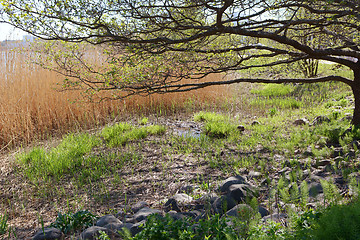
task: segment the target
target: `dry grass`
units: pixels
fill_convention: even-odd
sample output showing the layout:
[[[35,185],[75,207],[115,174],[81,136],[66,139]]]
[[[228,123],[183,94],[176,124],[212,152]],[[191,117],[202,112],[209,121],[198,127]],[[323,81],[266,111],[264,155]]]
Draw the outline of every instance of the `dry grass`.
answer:
[[[59,135],[72,131],[82,130],[96,127],[116,118],[122,119],[132,114],[146,115],[151,114],[167,115],[211,105],[224,96],[226,91],[224,87],[213,87],[183,94],[154,95],[149,97],[134,97],[121,101],[109,101],[98,103],[92,103],[81,101],[81,92],[73,91],[61,92],[56,90],[57,86],[64,78],[60,75],[43,69],[36,65],[28,63],[30,53],[25,50],[13,50],[3,45],[0,49],[0,66],[2,70],[0,74],[0,152],[24,144],[28,144],[36,140],[45,139],[50,136]],[[219,78],[220,76],[214,75],[209,78]]]

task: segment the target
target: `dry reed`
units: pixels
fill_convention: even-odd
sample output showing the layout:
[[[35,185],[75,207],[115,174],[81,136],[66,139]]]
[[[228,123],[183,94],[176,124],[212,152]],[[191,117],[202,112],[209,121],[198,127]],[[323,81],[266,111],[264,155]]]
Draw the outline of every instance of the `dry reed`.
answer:
[[[93,103],[81,101],[81,92],[73,91],[57,91],[56,83],[60,83],[64,77],[56,73],[45,70],[34,64],[28,63],[29,56],[27,51],[12,50],[10,47],[2,46],[0,50],[0,66],[2,70],[0,76],[0,152],[23,144],[28,144],[36,140],[45,139],[50,136],[65,134],[70,131],[82,130],[96,127],[104,124],[115,117],[119,119],[132,114],[148,115],[156,113],[161,115],[177,113],[187,109],[192,109],[206,105],[212,105],[226,94],[224,87],[211,87],[187,93],[154,95],[147,97],[136,96],[125,100],[117,101],[105,101],[98,103]],[[206,80],[213,80],[221,76],[213,75]]]

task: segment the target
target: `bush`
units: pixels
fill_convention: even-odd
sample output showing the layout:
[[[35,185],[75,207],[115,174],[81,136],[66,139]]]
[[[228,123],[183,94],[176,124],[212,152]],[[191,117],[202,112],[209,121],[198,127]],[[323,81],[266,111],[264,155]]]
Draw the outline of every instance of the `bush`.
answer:
[[[55,222],[50,225],[52,227],[58,228],[59,229],[64,233],[66,234],[70,232],[74,232],[80,230],[82,230],[91,226],[93,226],[94,222],[96,221],[98,217],[90,212],[86,210],[82,210],[84,211],[79,211],[73,214],[69,213],[65,213],[65,214],[58,213],[58,216]]]
[[[333,240],[344,239],[351,240],[360,239],[360,201],[355,202],[347,205],[336,205],[329,208],[325,210],[318,220],[315,226],[314,235],[314,239],[323,240],[321,239]]]
[[[231,227],[227,226],[225,218],[220,218],[219,215],[214,215],[208,219],[200,220],[197,224],[193,219],[189,218],[184,219],[174,220],[171,216],[167,215],[164,217],[157,215],[151,215],[147,221],[142,231],[136,235],[133,239],[136,240],[141,240],[145,239],[150,240],[163,240],[174,239],[185,240],[189,239],[194,240],[198,240],[211,239],[216,240],[237,239],[235,231]]]

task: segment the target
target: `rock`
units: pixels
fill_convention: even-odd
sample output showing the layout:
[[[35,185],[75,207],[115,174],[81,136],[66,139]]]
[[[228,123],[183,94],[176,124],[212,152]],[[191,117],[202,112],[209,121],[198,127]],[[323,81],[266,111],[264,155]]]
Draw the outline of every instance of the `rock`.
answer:
[[[206,194],[205,194],[198,199],[196,200],[199,202],[209,203],[211,204],[219,197],[214,193],[208,193]]]
[[[317,161],[314,165],[313,167],[317,167],[315,168],[320,167],[321,167],[329,165],[331,165],[331,161],[329,160],[320,160],[322,161]]]
[[[239,176],[230,177],[223,181],[220,187],[220,192],[225,194],[229,192],[229,187],[234,184],[245,184],[246,182],[244,178],[238,175]]]
[[[193,201],[193,198],[190,196],[186,194],[182,193],[177,193],[179,194],[175,194],[172,198],[179,204],[185,204],[189,203]]]
[[[245,131],[245,127],[243,125],[239,125],[238,127],[237,125],[237,129],[241,132]]]
[[[63,233],[59,229],[51,227],[47,227],[49,228],[44,228],[44,232],[41,228],[33,237],[32,240],[60,240],[64,238],[64,237]]]
[[[119,237],[120,237],[120,235],[114,232],[113,232],[109,229],[102,227],[97,226],[93,226],[86,229],[81,233],[80,238],[82,240],[94,240],[98,239],[98,238],[101,233],[99,232],[102,231],[106,233],[110,238]]]
[[[331,157],[335,157],[334,158],[339,156],[343,156],[344,154],[343,148],[341,147],[337,148],[335,148],[334,147],[333,152],[331,156]]]
[[[303,155],[309,157],[310,156],[314,156],[314,154],[311,146],[308,146],[306,150],[304,151]]]
[[[101,227],[105,226],[106,225],[112,223],[121,225],[123,223],[113,215],[106,215],[104,216],[99,218],[96,223],[95,225]]]
[[[121,231],[124,226],[124,224],[120,223],[122,224],[118,223],[109,223],[103,226],[103,227],[108,229],[112,231],[113,232]]]
[[[280,222],[286,220],[287,218],[287,214],[281,213],[273,213],[275,214],[268,215],[264,217],[263,218],[264,221],[268,221],[271,220],[276,222]]]
[[[187,186],[183,186],[179,189],[179,193],[183,193],[188,194],[192,193],[194,191],[194,187],[190,185],[185,185]]]
[[[252,126],[256,125],[260,125],[260,122],[256,120],[254,120],[251,124]]]
[[[138,212],[139,210],[145,207],[149,207],[149,204],[148,203],[144,201],[139,201],[141,202],[138,202],[134,205],[131,207],[131,211],[134,213]]]
[[[265,208],[261,206],[258,207],[258,212],[259,212],[262,218],[269,215],[269,211]]]
[[[309,195],[311,197],[315,197],[319,194],[323,192],[323,189],[321,184],[317,182],[313,182],[309,184],[308,183]]]
[[[144,224],[145,226],[146,220],[143,220],[135,224],[130,228],[130,232],[132,236],[134,236],[138,233],[142,231]]]
[[[254,171],[250,171],[248,175],[248,178],[252,179],[253,178],[257,179],[257,178],[261,177],[262,174],[259,172]]]
[[[293,122],[294,125],[298,126],[302,125],[306,125],[310,123],[309,122],[306,118],[301,118],[303,119],[298,119]]]
[[[318,116],[316,117],[315,117],[311,124],[313,126],[321,124],[325,122],[330,122],[330,119],[326,116]]]
[[[221,214],[236,206],[236,201],[228,195],[224,195],[219,198],[216,199],[212,205],[213,209],[214,209],[215,213],[219,213]]]
[[[228,191],[229,196],[239,203],[241,202],[245,202],[246,199],[250,199],[254,197],[254,192],[248,184],[234,184],[229,187],[229,193]]]
[[[188,217],[195,218],[201,215],[203,212],[197,210],[193,210],[188,212],[183,212],[182,214]]]
[[[177,212],[180,212],[181,211],[178,205],[176,200],[173,198],[171,198],[165,203],[163,208],[165,212],[169,212],[169,211],[173,210]]]
[[[249,205],[245,204],[239,204],[234,207],[226,212],[226,216],[234,217],[238,218],[243,221],[244,220],[246,220],[250,218],[252,214],[253,210]]]
[[[140,222],[145,219],[150,215],[155,214],[160,214],[163,212],[161,211],[156,209],[152,209],[147,207],[145,207],[141,209],[135,214],[134,215],[134,219],[138,222]]]

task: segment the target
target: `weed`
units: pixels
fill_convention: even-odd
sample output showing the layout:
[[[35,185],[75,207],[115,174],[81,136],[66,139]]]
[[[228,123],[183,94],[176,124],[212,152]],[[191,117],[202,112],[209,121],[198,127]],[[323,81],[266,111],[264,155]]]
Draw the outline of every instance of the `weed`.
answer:
[[[58,216],[55,222],[49,226],[54,227],[60,229],[64,234],[71,233],[76,231],[80,231],[91,226],[93,226],[94,222],[95,221],[96,221],[98,217],[90,212],[86,210],[81,210],[83,211],[78,211],[74,214],[70,212],[64,214],[58,213]]]
[[[6,211],[5,214],[1,216],[0,214],[0,236],[5,234],[8,230],[8,217]]]

